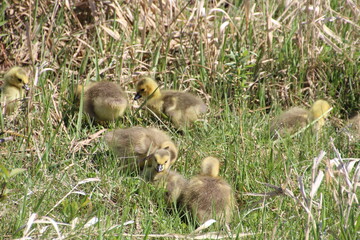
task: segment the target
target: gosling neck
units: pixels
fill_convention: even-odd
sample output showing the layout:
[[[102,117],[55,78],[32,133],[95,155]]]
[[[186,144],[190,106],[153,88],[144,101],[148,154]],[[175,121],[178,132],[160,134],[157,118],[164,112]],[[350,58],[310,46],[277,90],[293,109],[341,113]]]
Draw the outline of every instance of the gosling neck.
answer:
[[[4,85],[2,86],[6,87],[10,87],[8,86],[16,87],[14,86],[13,85],[9,83],[8,79],[4,79]]]
[[[19,87],[15,85],[10,83],[6,78],[4,82],[3,88],[11,88],[9,87],[14,88],[15,88],[19,90],[20,91],[22,91],[22,88],[19,88]]]

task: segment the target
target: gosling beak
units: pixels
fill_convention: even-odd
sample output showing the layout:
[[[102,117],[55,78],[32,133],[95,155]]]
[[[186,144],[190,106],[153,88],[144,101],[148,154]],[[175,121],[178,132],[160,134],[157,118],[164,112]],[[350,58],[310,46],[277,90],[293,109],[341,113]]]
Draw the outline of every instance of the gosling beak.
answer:
[[[25,83],[22,87],[25,91],[29,91],[30,89],[28,85],[26,84]]]
[[[134,96],[134,100],[136,100],[142,97],[140,93],[136,93],[135,98]]]
[[[158,172],[162,172],[164,169],[164,165],[160,165],[160,164],[156,166],[155,170]]]

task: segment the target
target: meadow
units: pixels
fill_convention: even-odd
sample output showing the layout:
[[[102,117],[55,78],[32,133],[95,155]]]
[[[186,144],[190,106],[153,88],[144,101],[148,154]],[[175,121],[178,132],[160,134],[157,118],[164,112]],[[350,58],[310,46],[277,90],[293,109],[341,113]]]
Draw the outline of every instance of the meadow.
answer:
[[[20,110],[10,116],[0,116],[2,137],[14,137],[12,141],[0,142],[0,239],[169,239],[189,237],[195,239],[360,239],[359,183],[360,179],[360,142],[351,142],[342,130],[346,120],[360,111],[360,23],[360,4],[353,0],[256,1],[244,0],[220,1],[120,0],[101,1],[85,0],[74,1],[36,0],[32,1],[4,0],[0,5],[0,70],[2,74],[13,65],[27,66],[30,70],[31,88]],[[163,198],[164,191],[145,182],[135,173],[119,170],[117,159],[102,140],[102,134],[108,129],[123,128],[131,126],[155,126],[168,132],[179,146],[179,158],[173,168],[189,178],[199,172],[201,159],[208,156],[218,157],[221,162],[220,175],[232,185],[236,198],[236,210],[229,231],[215,225],[195,233],[196,224],[184,221],[177,210],[168,211]],[[74,96],[75,86],[91,81],[109,80],[120,84],[132,100],[134,96],[134,82],[141,75],[151,75],[165,88],[192,92],[201,97],[209,107],[207,114],[191,128],[178,132],[167,119],[157,117],[147,111],[140,101],[132,101],[123,118],[105,125],[94,124],[82,111]],[[333,105],[328,122],[319,134],[314,134],[309,127],[295,136],[289,136],[274,142],[270,137],[269,124],[282,110],[292,106],[309,107],[317,99],[325,99]]]

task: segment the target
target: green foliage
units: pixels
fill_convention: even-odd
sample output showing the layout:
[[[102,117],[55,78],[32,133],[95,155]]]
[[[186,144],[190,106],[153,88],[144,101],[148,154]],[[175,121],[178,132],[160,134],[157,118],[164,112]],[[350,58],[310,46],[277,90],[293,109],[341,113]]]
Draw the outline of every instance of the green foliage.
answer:
[[[7,189],[7,186],[12,178],[13,178],[17,175],[25,171],[26,171],[26,169],[20,168],[16,168],[11,170],[7,169],[4,165],[0,164],[0,176],[1,180],[0,191],[0,201],[4,200],[8,195],[9,191],[9,189]]]
[[[62,207],[62,211],[61,212],[63,216],[62,221],[62,222],[69,223],[76,217],[81,216],[83,215],[84,209],[85,211],[87,207],[91,206],[91,201],[88,196],[87,198],[86,196],[84,197],[78,201],[71,201],[67,199],[66,199],[61,203]]]

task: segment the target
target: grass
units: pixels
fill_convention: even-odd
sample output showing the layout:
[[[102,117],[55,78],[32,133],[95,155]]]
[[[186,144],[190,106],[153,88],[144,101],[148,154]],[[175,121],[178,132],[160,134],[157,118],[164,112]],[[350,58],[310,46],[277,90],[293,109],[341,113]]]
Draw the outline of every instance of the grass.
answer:
[[[206,101],[210,109],[204,119],[180,136],[166,120],[161,122],[144,111],[131,107],[123,118],[105,127],[110,129],[134,126],[155,126],[167,131],[179,145],[179,159],[174,167],[188,178],[198,173],[201,159],[212,154],[221,160],[221,174],[234,188],[237,205],[231,226],[232,234],[253,233],[252,239],[355,239],[359,237],[360,226],[358,190],[359,159],[360,153],[359,143],[350,143],[338,130],[346,119],[359,112],[360,86],[358,21],[360,8],[350,6],[350,1],[315,1],[317,7],[314,12],[310,1],[292,1],[287,7],[286,2],[266,1],[256,4],[252,1],[232,1],[227,4],[216,1],[181,1],[174,3],[167,1],[135,1],[131,4],[121,1],[98,2],[86,1],[77,4],[47,0],[24,2],[6,0],[0,6],[0,69],[6,71],[11,65],[25,65],[30,67],[33,86],[24,108],[13,116],[1,116],[1,130],[15,132],[25,137],[14,136],[14,141],[0,144],[1,172],[0,239],[33,238],[46,239],[63,237],[72,239],[128,238],[140,234],[139,238],[159,238],[158,234],[189,234],[196,229],[195,224],[182,222],[180,214],[167,212],[161,191],[146,183],[137,174],[117,171],[117,160],[99,136],[89,137],[105,128],[92,122],[73,104],[75,85],[91,80],[109,80],[119,83],[132,99],[136,75],[151,74],[165,87],[195,92]],[[329,122],[320,136],[316,137],[308,130],[293,139],[287,138],[275,145],[269,136],[269,122],[284,108],[296,105],[307,107],[318,98],[328,99],[334,107]],[[16,168],[27,169],[12,176],[5,174]],[[315,180],[321,173],[325,175],[316,191]],[[326,151],[324,157],[313,163],[322,151]],[[329,166],[339,160],[339,167]],[[208,231],[219,231],[215,225]],[[349,166],[355,166],[346,170],[340,166]],[[100,220],[90,225],[93,218]]]

